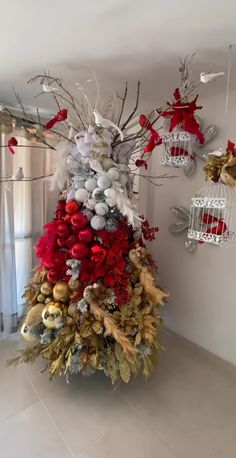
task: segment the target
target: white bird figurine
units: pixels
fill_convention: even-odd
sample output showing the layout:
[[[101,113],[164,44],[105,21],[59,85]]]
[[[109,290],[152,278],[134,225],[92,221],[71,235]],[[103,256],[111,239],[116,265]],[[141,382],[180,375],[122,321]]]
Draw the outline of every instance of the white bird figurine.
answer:
[[[24,175],[22,167],[19,167],[17,170],[16,174],[12,176],[12,180],[19,181],[21,181],[24,177]]]
[[[60,90],[57,88],[52,86],[45,83],[43,83],[42,88],[43,86],[43,91],[47,93],[54,92]]]
[[[95,120],[96,125],[106,128],[112,127],[118,131],[120,136],[121,141],[125,140],[124,139],[124,135],[120,128],[115,124],[111,121],[107,119],[103,118],[103,116],[95,109],[93,112]]]
[[[201,83],[205,83],[204,84],[209,82],[213,80],[219,76],[223,76],[224,74],[224,72],[212,73],[206,73],[202,72],[200,75],[200,79]]]
[[[224,155],[223,149],[221,148],[219,148],[219,149],[208,153],[208,156],[212,156],[221,157]]]

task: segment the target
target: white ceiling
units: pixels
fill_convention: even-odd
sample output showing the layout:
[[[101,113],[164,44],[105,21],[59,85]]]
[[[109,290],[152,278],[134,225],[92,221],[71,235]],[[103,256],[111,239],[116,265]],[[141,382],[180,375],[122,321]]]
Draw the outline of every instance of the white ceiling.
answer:
[[[220,71],[225,69],[227,64],[227,48],[229,44],[236,44],[236,0],[230,0],[154,0],[11,0],[1,2],[0,55],[1,68],[0,83],[0,101],[7,104],[16,105],[12,91],[12,84],[20,92],[26,105],[36,105],[31,87],[26,85],[26,81],[37,73],[47,70],[72,82],[83,81],[90,75],[91,69],[95,70],[104,88],[119,86],[127,79],[132,87],[137,79],[141,79],[143,83],[143,96],[148,103],[161,104],[163,95],[169,93],[178,83],[178,58],[192,52],[197,52],[193,68],[197,76],[200,71]],[[226,81],[216,83],[210,91],[224,89]],[[233,50],[233,59],[236,63],[236,46]],[[44,100],[37,100],[37,104],[44,107]]]

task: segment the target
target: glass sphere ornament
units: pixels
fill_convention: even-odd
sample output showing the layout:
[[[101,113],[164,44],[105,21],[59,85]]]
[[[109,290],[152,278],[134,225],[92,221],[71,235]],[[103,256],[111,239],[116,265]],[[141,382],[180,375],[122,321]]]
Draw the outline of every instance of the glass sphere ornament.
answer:
[[[110,218],[106,220],[105,225],[105,229],[109,232],[115,232],[117,230],[118,226],[118,221],[114,218]]]
[[[97,215],[93,216],[93,217],[90,222],[91,226],[94,230],[100,230],[104,228],[105,226],[105,220],[102,216]]]
[[[110,187],[112,183],[111,179],[108,175],[104,174],[105,175],[100,175],[98,178],[97,183],[98,187],[104,190],[108,188],[110,188]]]
[[[87,190],[84,188],[79,188],[75,193],[75,199],[79,202],[84,202],[88,199],[89,195]]]
[[[97,187],[98,188],[95,188],[92,194],[93,199],[97,202],[101,202],[105,200],[104,192],[101,188]]]
[[[108,207],[105,203],[101,202],[95,205],[95,210],[96,214],[102,216],[106,215],[108,211]]]

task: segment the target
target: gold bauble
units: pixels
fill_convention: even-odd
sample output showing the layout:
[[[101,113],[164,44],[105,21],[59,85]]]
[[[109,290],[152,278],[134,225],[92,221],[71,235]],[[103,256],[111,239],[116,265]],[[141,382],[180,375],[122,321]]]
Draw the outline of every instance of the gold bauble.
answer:
[[[37,299],[39,303],[44,303],[46,298],[44,294],[40,293],[39,295],[38,293]]]
[[[44,282],[43,282],[40,289],[41,293],[45,295],[46,296],[48,296],[52,294],[53,288],[52,284],[50,282],[46,281]]]
[[[69,288],[68,283],[63,281],[60,281],[56,283],[53,289],[53,296],[56,301],[64,301],[68,300],[70,291]]]
[[[74,320],[71,316],[67,316],[66,321],[68,326],[70,326],[74,324]]]
[[[75,303],[73,303],[69,305],[68,310],[68,315],[72,317],[74,317],[77,310],[77,304]]]
[[[22,338],[27,342],[30,343],[34,343],[36,340],[31,334],[27,325],[25,324],[27,323],[23,323],[23,325],[22,325],[20,333]]]
[[[71,277],[69,281],[68,280],[68,285],[71,291],[76,291],[78,290],[80,285],[79,280],[72,277]]]
[[[44,307],[42,314],[42,319],[43,323],[47,328],[51,329],[55,329],[61,324],[62,320],[62,311],[60,307],[55,304],[59,303],[55,303],[51,302]]]
[[[44,308],[44,304],[40,303],[38,303],[30,309],[26,317],[25,324],[28,326],[35,326],[41,323],[42,321],[42,312]]]

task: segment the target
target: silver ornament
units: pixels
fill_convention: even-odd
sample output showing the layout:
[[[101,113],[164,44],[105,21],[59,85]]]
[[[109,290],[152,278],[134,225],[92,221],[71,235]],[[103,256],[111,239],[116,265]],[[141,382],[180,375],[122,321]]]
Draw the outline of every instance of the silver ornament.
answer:
[[[109,188],[105,190],[104,193],[106,197],[111,197],[109,198],[115,199],[116,193],[114,189],[113,188]]]
[[[108,206],[104,203],[102,202],[100,202],[95,205],[95,211],[97,215],[103,216],[107,214],[108,210]]]
[[[128,176],[126,174],[122,173],[120,176],[119,180],[122,185],[122,186],[126,186],[126,185],[128,182]]]
[[[107,171],[108,170],[113,166],[113,161],[112,159],[107,157],[108,158],[103,158],[102,161],[102,165],[103,169]]]
[[[94,210],[96,203],[94,199],[88,199],[85,204],[86,208],[89,210]]]
[[[75,193],[75,199],[79,202],[85,202],[88,198],[88,191],[84,188],[79,188]]]
[[[108,196],[105,200],[105,202],[109,207],[113,207],[116,206],[116,202],[113,198],[109,197]]]
[[[112,183],[111,178],[107,175],[106,174],[99,176],[99,177],[97,181],[97,183],[98,187],[104,190],[108,188],[110,188],[110,187]]]
[[[101,202],[105,200],[104,191],[100,188],[95,188],[92,193],[92,195],[93,199],[97,202]]]
[[[92,192],[97,186],[97,182],[95,178],[88,178],[85,183],[85,188],[90,192]]]
[[[94,214],[91,210],[84,210],[83,212],[87,217],[89,221],[91,220]]]
[[[118,225],[118,221],[114,218],[110,218],[106,220],[105,225],[105,229],[109,232],[115,232],[117,229]]]
[[[107,173],[110,178],[112,181],[116,181],[119,180],[120,176],[120,174],[119,170],[115,167],[111,167],[108,171]]]
[[[95,230],[100,230],[104,228],[105,224],[105,220],[102,216],[96,215],[94,216],[93,216],[90,222],[91,227]]]

